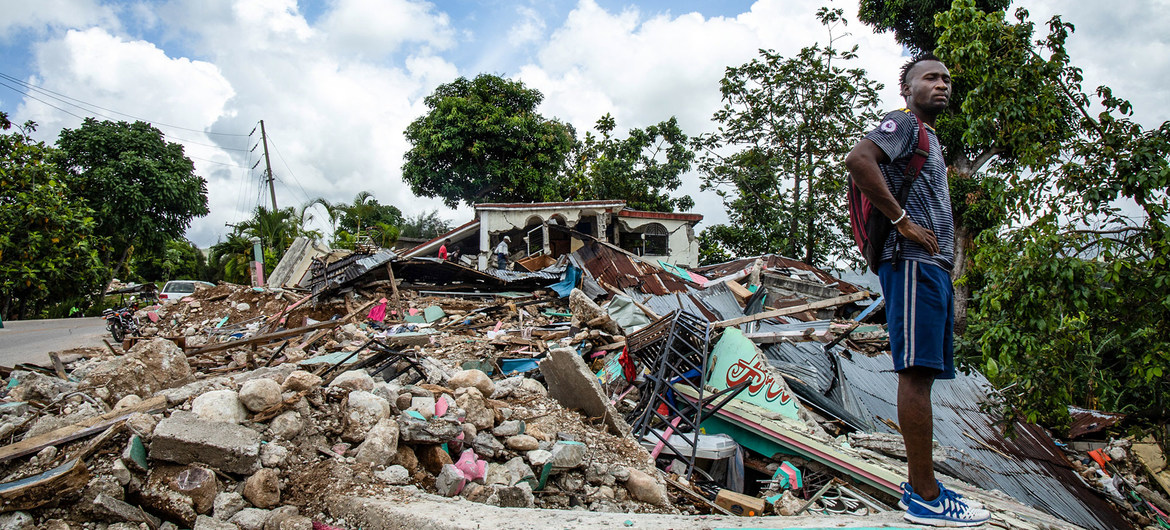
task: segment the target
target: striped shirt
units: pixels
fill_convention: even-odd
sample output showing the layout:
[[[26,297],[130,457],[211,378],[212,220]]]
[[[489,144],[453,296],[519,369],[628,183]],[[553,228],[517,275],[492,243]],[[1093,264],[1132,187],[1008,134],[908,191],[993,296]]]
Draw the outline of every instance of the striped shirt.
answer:
[[[896,230],[892,230],[885,244],[881,261],[892,261],[896,244],[900,244],[902,259],[935,264],[946,270],[952,270],[954,262],[954,226],[946,168],[938,138],[933,128],[928,123],[925,127],[929,137],[929,155],[918,177],[913,183],[905,207],[908,217],[917,224],[933,231],[937,237],[940,253],[932,255],[920,245],[900,235]],[[879,126],[864,137],[876,143],[892,162],[879,165],[887,186],[896,200],[903,182],[904,171],[917,144],[917,119],[909,109],[901,109],[887,114]]]

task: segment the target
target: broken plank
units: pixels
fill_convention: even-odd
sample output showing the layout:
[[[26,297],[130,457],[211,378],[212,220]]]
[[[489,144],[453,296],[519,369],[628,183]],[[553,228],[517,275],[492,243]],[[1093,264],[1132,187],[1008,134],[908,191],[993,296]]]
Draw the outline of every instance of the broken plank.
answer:
[[[48,355],[53,365],[56,375],[60,378],[67,381],[69,380],[68,376],[64,368],[64,366],[59,356],[56,352],[49,352]]]
[[[46,447],[58,445],[70,441],[104,430],[138,412],[151,413],[164,410],[168,402],[164,396],[155,396],[136,405],[108,412],[101,415],[89,418],[68,426],[62,427],[0,448],[0,462],[5,462],[19,457],[38,452]]]
[[[801,331],[760,332],[758,333],[744,333],[745,337],[758,344],[768,344],[784,342],[793,342],[797,339],[810,339],[813,337],[823,337],[827,335],[827,330],[813,332]]]
[[[318,326],[322,328],[328,327],[331,329],[345,324],[350,319],[356,315],[372,306],[376,302],[373,299],[340,319],[319,323],[327,325]],[[320,338],[323,334],[328,332],[328,330],[314,328],[316,332],[308,338],[295,347],[302,349],[311,344]],[[306,327],[299,329],[306,329]]]
[[[810,310],[829,308],[838,306],[868,298],[871,294],[865,291],[860,292],[793,307],[783,308],[717,322],[712,325],[720,328],[740,325],[760,320],[799,313]]]
[[[89,481],[89,471],[80,458],[76,458],[67,461],[59,466],[39,474],[9,482],[0,485],[0,512],[32,509],[56,500],[62,496],[82,489]]]
[[[340,325],[339,321],[325,321],[298,328],[285,330],[256,336],[249,338],[232,341],[216,344],[191,351],[186,354],[189,357],[229,349],[235,347],[241,347],[263,342],[275,340],[297,335],[303,334],[307,332],[337,325]]]

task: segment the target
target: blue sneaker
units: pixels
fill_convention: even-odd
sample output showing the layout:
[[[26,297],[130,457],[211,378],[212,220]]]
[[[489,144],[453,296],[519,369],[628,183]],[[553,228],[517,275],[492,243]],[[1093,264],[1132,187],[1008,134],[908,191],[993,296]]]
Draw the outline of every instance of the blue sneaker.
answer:
[[[973,507],[970,503],[954,492],[944,487],[939,483],[940,492],[938,497],[931,501],[927,501],[913,492],[909,484],[903,484],[903,500],[907,506],[904,519],[909,522],[917,524],[940,527],[968,527],[981,525],[989,520],[990,514],[986,509]]]
[[[898,502],[898,507],[903,511],[907,510],[910,497],[912,493],[912,489],[909,483],[903,482],[901,486],[903,494],[901,499]],[[962,494],[952,491],[953,495],[962,500],[971,508],[976,509],[984,509],[985,505],[978,501],[965,498]],[[942,481],[936,481],[941,492],[944,488],[941,482]]]

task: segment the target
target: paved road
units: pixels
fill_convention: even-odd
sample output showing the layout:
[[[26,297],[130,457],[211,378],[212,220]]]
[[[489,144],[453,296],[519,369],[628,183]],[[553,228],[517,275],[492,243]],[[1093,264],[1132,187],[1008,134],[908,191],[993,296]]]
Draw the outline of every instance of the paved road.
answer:
[[[100,317],[84,318],[14,321],[3,321],[4,326],[0,331],[0,365],[10,367],[23,362],[51,366],[47,353],[85,347],[105,347],[102,338],[110,338],[105,328],[105,320]]]

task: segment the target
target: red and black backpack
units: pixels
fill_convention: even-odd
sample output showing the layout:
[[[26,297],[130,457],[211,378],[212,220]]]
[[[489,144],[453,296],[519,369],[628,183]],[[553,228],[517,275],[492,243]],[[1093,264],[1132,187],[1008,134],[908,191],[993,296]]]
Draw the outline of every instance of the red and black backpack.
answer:
[[[876,274],[880,262],[885,242],[893,226],[891,222],[861,191],[850,175],[848,182],[848,189],[847,193],[850,221],[855,241],[866,261],[869,269]],[[904,172],[904,181],[897,198],[899,206],[904,208],[911,186],[918,176],[929,154],[929,141],[923,121],[912,113],[918,128],[918,141]]]

